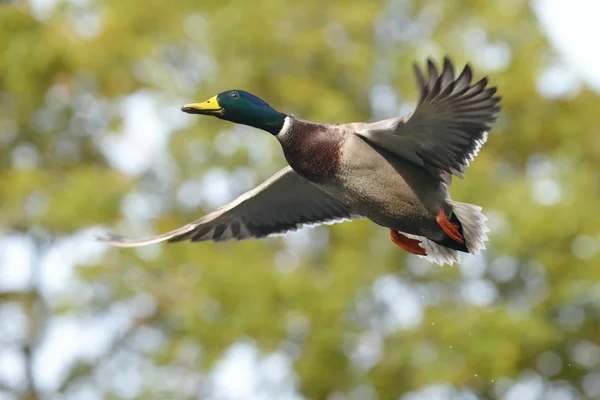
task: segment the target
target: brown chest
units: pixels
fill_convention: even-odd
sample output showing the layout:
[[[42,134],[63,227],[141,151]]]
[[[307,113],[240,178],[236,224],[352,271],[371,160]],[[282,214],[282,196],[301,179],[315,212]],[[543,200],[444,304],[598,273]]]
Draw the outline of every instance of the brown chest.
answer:
[[[281,141],[282,146],[286,159],[292,168],[302,176],[314,182],[318,182],[326,178],[334,177],[340,169],[342,152],[341,153],[344,136],[339,132],[334,129],[328,129],[319,125],[314,126],[293,126],[287,134],[285,139]]]

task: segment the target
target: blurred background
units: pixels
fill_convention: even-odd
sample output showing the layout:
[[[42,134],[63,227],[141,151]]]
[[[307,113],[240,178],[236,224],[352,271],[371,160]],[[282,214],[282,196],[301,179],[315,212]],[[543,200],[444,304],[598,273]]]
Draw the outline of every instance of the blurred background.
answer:
[[[592,0],[513,0],[493,1],[399,0],[262,1],[58,0],[5,1],[0,1],[0,399],[353,399],[454,399],[559,400],[600,398],[600,105],[599,1]],[[414,106],[417,94],[411,65],[430,56],[438,60],[448,53],[459,67],[470,61],[478,78],[488,74],[504,98],[501,117],[464,181],[456,179],[450,190],[455,200],[483,205],[491,230],[488,251],[455,267],[431,265],[391,244],[387,231],[365,221],[302,230],[283,238],[222,244],[182,244],[115,250],[92,240],[108,230],[134,236],[154,235],[187,223],[260,183],[286,164],[277,143],[269,134],[215,119],[184,115],[179,107],[231,88],[250,90],[280,110],[314,121],[339,122],[366,121],[407,113]]]

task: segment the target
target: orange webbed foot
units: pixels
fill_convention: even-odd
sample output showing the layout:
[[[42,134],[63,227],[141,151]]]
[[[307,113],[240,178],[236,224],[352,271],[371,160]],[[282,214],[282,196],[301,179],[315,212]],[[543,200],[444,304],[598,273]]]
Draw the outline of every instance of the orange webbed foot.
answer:
[[[425,249],[421,247],[421,241],[407,237],[399,232],[398,231],[390,230],[390,237],[393,242],[400,247],[406,251],[412,254],[421,255],[423,256],[427,255]]]
[[[447,235],[453,240],[459,243],[464,243],[464,240],[458,229],[458,225],[450,222],[448,216],[443,207],[442,206],[436,218],[437,222]]]

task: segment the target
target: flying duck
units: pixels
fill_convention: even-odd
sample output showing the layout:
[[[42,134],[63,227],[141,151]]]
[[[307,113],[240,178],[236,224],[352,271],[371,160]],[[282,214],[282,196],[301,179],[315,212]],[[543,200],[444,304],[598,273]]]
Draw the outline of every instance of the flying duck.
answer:
[[[487,77],[472,84],[472,68],[467,64],[457,78],[452,62],[445,57],[440,73],[432,59],[427,60],[427,75],[415,64],[414,69],[420,94],[417,106],[412,114],[369,123],[359,122],[343,124],[320,123],[303,120],[277,111],[257,96],[242,90],[225,91],[204,102],[184,105],[182,112],[214,116],[234,123],[248,125],[268,132],[278,140],[289,165],[258,186],[225,205],[193,222],[167,233],[146,239],[136,240],[113,235],[99,240],[119,247],[134,247],[162,242],[243,240],[251,238],[261,238],[296,230],[305,225],[329,224],[363,217],[390,230],[391,241],[406,251],[439,264],[459,262],[459,253],[478,254],[485,246],[487,227],[480,207],[451,200],[448,189],[453,176],[462,178],[467,167],[487,140],[487,134],[501,109],[495,87],[488,87]]]

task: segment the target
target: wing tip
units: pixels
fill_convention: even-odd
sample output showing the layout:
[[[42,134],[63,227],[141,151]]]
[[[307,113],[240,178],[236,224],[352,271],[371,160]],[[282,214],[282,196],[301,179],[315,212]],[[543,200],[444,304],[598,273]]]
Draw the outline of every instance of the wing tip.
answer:
[[[488,99],[492,99],[492,105],[497,105],[502,101],[502,96],[497,96],[498,86],[490,86],[489,76],[485,76],[473,83],[473,70],[470,63],[466,63],[458,77],[454,76],[454,64],[449,56],[445,55],[443,58],[441,71],[438,71],[436,64],[430,56],[426,60],[426,67],[427,77],[417,63],[413,62],[414,69],[418,79],[418,83],[421,94],[419,101],[419,105],[426,103],[440,101],[444,98],[452,99],[454,101],[472,102],[476,99],[483,101]],[[488,95],[481,99],[480,93],[485,93]],[[491,110],[497,112],[501,110]]]
[[[443,59],[443,66],[442,71],[452,71],[452,75],[454,75],[454,64],[450,57],[447,55],[445,55]]]
[[[96,241],[117,247],[134,247],[128,243],[128,239],[120,235],[109,233],[102,235],[95,235],[94,238]]]
[[[139,247],[164,242],[168,239],[163,236],[159,236],[153,237],[146,239],[133,239],[123,236],[116,234],[109,233],[104,235],[95,235],[95,240],[115,247],[126,248]]]

